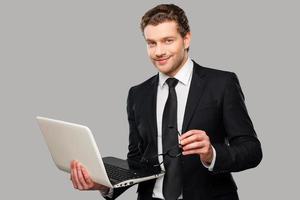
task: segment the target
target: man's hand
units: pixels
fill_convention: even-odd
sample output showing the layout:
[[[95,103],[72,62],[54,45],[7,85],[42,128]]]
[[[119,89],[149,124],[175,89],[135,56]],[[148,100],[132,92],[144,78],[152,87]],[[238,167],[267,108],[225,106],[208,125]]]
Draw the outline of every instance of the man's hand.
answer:
[[[104,192],[109,190],[109,188],[103,185],[93,182],[88,172],[80,162],[73,160],[71,163],[71,176],[70,178],[73,184],[73,186],[75,189],[82,190],[100,190]]]
[[[190,130],[180,136],[180,143],[182,146],[183,151],[182,154],[185,155],[196,154],[200,155],[200,159],[207,165],[210,165],[212,161],[213,157],[213,151],[212,146],[210,142],[210,140],[205,131],[199,130]]]

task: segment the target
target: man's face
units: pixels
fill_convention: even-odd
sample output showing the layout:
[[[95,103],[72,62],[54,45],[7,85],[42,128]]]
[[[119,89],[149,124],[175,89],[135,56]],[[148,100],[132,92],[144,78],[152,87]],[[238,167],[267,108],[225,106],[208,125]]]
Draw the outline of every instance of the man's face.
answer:
[[[144,36],[146,40],[147,44],[147,51],[150,58],[152,62],[159,71],[163,73],[172,77],[179,71],[187,59],[188,55],[187,50],[188,46],[189,48],[191,36],[188,32],[184,38],[180,34],[177,29],[177,23],[174,21],[169,21],[165,22],[159,24],[155,26],[151,25],[147,25],[144,30]]]

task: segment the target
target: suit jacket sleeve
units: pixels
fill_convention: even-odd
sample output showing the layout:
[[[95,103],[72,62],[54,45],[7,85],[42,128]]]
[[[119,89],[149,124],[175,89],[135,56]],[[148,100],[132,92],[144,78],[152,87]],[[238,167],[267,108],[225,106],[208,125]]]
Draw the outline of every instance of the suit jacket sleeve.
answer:
[[[128,162],[135,161],[140,162],[141,156],[142,158],[141,153],[139,150],[139,146],[140,142],[137,130],[135,121],[134,112],[135,106],[133,102],[133,88],[131,88],[128,95],[127,102],[127,111],[129,126],[129,142],[127,158]],[[106,197],[104,198],[108,200],[111,199],[115,199],[128,189],[133,185],[129,186],[120,188],[116,188],[114,189],[112,198]]]
[[[226,133],[227,137],[227,143],[223,144],[218,143],[213,145],[216,151],[216,160],[213,171],[214,173],[236,172],[257,166],[260,162],[262,158],[262,154],[261,145],[257,137],[250,118],[247,111],[244,101],[244,96],[241,89],[237,76],[233,73],[231,73],[227,81],[223,97],[223,120]]]
[[[127,158],[129,162],[135,162],[139,163],[141,161],[142,157],[141,147],[142,145],[142,140],[137,128],[135,117],[135,113],[136,105],[134,102],[134,87],[129,90],[129,93],[127,101],[127,111],[129,127],[129,141]]]

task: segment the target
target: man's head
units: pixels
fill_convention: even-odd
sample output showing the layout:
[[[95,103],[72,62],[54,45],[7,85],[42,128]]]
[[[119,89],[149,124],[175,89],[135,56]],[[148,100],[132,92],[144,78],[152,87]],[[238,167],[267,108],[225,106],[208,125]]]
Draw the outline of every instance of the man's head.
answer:
[[[182,9],[177,6],[173,4],[162,4],[153,8],[146,12],[141,21],[141,29],[147,43],[147,48],[148,54],[153,64],[157,67],[159,71],[170,76],[174,76],[180,69],[183,65],[187,59],[188,55],[188,51],[190,44],[191,35],[187,17]]]

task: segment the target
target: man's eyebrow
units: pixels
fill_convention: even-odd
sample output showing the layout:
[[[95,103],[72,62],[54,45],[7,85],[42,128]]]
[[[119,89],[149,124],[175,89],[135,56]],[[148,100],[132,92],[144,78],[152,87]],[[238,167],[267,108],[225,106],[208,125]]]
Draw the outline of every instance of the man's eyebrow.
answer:
[[[174,39],[177,37],[171,36],[168,36],[161,38],[160,41],[164,41],[168,39]],[[155,42],[155,40],[151,39],[146,39],[147,42]]]
[[[155,42],[155,40],[150,39],[146,39],[147,42]]]
[[[168,36],[163,38],[161,39],[163,40],[172,39],[176,39],[175,38],[174,36]]]

